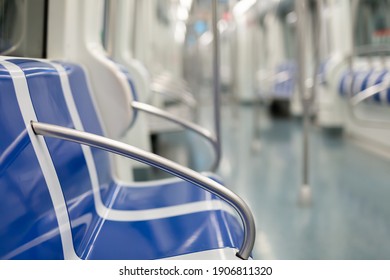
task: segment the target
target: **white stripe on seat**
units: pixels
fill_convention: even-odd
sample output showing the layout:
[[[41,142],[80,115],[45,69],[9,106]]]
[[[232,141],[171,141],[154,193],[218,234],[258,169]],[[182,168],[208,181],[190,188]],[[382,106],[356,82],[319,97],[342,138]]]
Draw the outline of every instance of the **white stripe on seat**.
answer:
[[[52,161],[45,141],[43,137],[35,135],[31,126],[31,121],[37,121],[37,119],[30,96],[27,81],[24,73],[20,67],[10,62],[4,60],[4,58],[0,58],[1,63],[9,72],[13,81],[14,86],[19,107],[29,136],[35,153],[38,159],[45,180],[47,185],[52,202],[54,207],[56,218],[58,222],[64,257],[66,259],[79,259],[74,250],[71,228],[66,204],[60,184],[54,165]]]
[[[94,161],[90,147],[82,145],[82,149],[87,165],[93,189],[94,198],[96,211],[102,218],[115,221],[140,221],[166,218],[205,211],[220,210],[227,212],[239,219],[235,210],[224,201],[211,199],[211,193],[209,193],[210,199],[203,201],[194,202],[171,206],[141,210],[119,210],[108,208],[103,204],[100,193],[99,182]],[[73,122],[77,130],[84,130],[71,90],[67,73],[63,66],[57,63],[49,63],[58,71],[60,78],[66,103]],[[163,182],[155,181],[155,186],[159,186]],[[115,200],[116,194],[113,197]]]

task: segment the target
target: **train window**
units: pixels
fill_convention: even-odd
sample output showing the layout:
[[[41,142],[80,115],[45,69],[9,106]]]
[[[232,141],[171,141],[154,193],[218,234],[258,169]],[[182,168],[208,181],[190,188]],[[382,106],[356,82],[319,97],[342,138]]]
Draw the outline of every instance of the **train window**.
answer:
[[[45,35],[46,31],[45,25],[47,1],[45,0],[0,0],[0,55],[7,55],[29,57],[45,57]]]
[[[363,0],[358,3],[355,15],[356,20],[355,29],[355,45],[359,46],[370,45],[378,45],[385,44],[390,42],[390,18],[388,15],[388,11],[390,8],[390,0]]]
[[[3,56],[10,53],[17,48],[20,43],[23,34],[22,21],[25,18],[20,14],[22,13],[20,5],[22,1],[14,1],[0,0],[0,51]]]

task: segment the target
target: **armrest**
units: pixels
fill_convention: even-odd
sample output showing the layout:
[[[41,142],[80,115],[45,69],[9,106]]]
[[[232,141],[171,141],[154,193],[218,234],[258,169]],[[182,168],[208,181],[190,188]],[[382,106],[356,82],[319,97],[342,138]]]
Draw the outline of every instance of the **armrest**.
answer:
[[[357,124],[365,127],[383,129],[390,129],[390,122],[381,120],[374,120],[364,119],[358,116],[355,110],[355,106],[356,107],[365,100],[375,95],[380,93],[381,91],[386,90],[390,87],[390,78],[387,78],[382,82],[369,87],[364,90],[357,93],[356,95],[352,96],[352,87],[350,90],[349,93],[350,97],[348,102],[348,111],[351,116]],[[351,88],[353,84],[351,82]]]
[[[216,138],[214,134],[208,130],[198,125],[188,121],[178,118],[178,116],[173,115],[165,111],[151,105],[143,103],[136,101],[132,101],[131,106],[135,109],[160,117],[175,123],[196,133],[201,136],[209,142],[210,142],[214,150],[215,154],[218,155],[217,150],[218,152],[218,143]],[[212,165],[211,170],[215,171],[218,166],[218,160],[219,162],[218,156],[216,156]]]
[[[163,72],[153,78],[153,83],[164,85],[168,87],[171,87],[181,91],[190,92],[190,88],[189,87],[185,80],[182,79],[177,77],[174,77],[171,73],[167,72]]]
[[[365,89],[366,90],[361,91],[351,98],[351,103],[353,106],[357,106],[358,104],[374,95],[379,93],[384,90],[387,90],[390,86],[390,79],[386,79],[385,81],[378,84],[376,84]]]
[[[168,85],[160,83],[155,81],[151,85],[151,89],[153,92],[161,94],[169,97],[173,99],[181,101],[189,107],[193,109],[196,105],[196,101],[190,92],[185,89],[180,88],[174,85]]]
[[[361,103],[361,102],[378,93],[389,88],[390,86],[390,79],[385,79],[384,81],[378,84],[372,86],[358,93],[354,96],[352,96],[353,92],[352,83],[349,92],[349,100],[347,108],[349,115],[353,118],[355,122],[362,126],[371,128],[384,129],[390,129],[390,122],[381,120],[374,120],[364,119],[358,116],[355,111],[355,107]],[[384,56],[385,58],[390,52],[390,47],[383,45],[376,46],[368,45],[362,45],[364,46],[355,47],[350,55],[346,57],[348,64],[348,68],[351,74],[353,71],[353,62],[356,56],[378,56],[382,58],[382,62],[385,66]]]
[[[255,225],[253,216],[247,204],[236,194],[227,188],[212,180],[190,169],[154,154],[142,150],[137,148],[115,140],[94,134],[60,126],[50,124],[31,121],[31,127],[35,134],[60,139],[77,143],[97,148],[126,157],[160,169],[198,186],[214,194],[232,206],[238,213],[242,221],[244,230],[244,238],[240,249],[236,256],[242,259],[248,259],[253,248],[255,240]]]

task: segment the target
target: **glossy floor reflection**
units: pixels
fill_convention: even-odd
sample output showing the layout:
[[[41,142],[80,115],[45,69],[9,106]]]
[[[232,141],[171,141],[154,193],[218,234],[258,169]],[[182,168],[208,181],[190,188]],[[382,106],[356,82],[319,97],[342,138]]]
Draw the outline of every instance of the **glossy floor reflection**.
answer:
[[[312,190],[312,205],[308,207],[301,207],[298,202],[301,179],[301,154],[302,144],[301,125],[299,119],[289,118],[274,119],[269,117],[264,108],[257,110],[259,106],[225,106],[222,111],[222,123],[223,157],[218,171],[228,187],[244,198],[250,206],[255,216],[257,227],[257,238],[254,254],[255,259],[390,259],[390,160],[371,153],[357,146],[341,133],[323,130],[312,126],[310,137],[310,179]],[[200,171],[207,170],[212,160],[210,149],[199,137],[190,133],[177,132],[160,135],[160,143],[164,156],[183,163],[187,161],[191,167]],[[199,116],[199,123],[213,130],[211,107],[203,104]]]
[[[223,112],[223,145],[224,156],[219,172],[229,186],[246,200],[254,212],[257,224],[257,239],[254,255],[255,259],[390,259],[390,160],[382,158],[358,147],[341,134],[322,131],[314,126],[310,136],[311,147],[310,168],[310,180],[312,188],[312,207],[299,207],[298,197],[301,180],[301,125],[297,119],[272,119],[263,111],[258,115],[259,121],[258,128],[254,126],[255,106],[239,106],[236,113],[228,109]]]

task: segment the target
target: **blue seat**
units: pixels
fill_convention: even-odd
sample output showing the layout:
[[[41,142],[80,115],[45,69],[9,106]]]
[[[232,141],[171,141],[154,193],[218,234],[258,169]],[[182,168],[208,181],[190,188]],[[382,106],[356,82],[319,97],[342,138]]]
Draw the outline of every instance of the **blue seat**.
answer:
[[[241,224],[230,208],[217,197],[188,182],[175,180],[158,181],[145,185],[125,185],[115,181],[111,172],[110,160],[106,152],[81,146],[77,144],[53,138],[45,138],[44,142],[50,154],[49,160],[55,168],[53,175],[59,182],[68,217],[72,248],[66,248],[65,235],[59,224],[58,210],[54,204],[52,190],[39,162],[22,117],[23,109],[16,99],[15,82],[8,71],[2,65],[0,69],[1,106],[0,119],[2,133],[0,147],[0,191],[3,199],[0,208],[1,217],[0,224],[0,259],[61,259],[66,257],[66,251],[73,250],[77,257],[84,259],[157,259],[223,248],[237,248],[243,238],[243,230]],[[49,62],[26,59],[8,59],[24,73],[19,79],[26,79],[28,91],[23,93],[26,98],[30,98],[38,121],[73,128],[80,124],[75,123],[78,117],[85,131],[103,136],[98,116],[86,80],[86,75],[80,66],[67,63],[55,66]],[[64,86],[64,81],[68,83],[75,109],[71,110],[68,92]],[[57,71],[64,68],[65,78]]]
[[[330,58],[328,58],[320,62],[319,68],[318,71],[318,78],[319,84],[321,84],[325,85],[329,83],[329,81],[327,81],[327,73],[329,70],[331,61]]]
[[[355,71],[353,74],[351,82],[352,92],[353,95],[355,95],[362,91],[363,88],[367,85],[373,70],[369,69],[371,70],[363,70]]]
[[[343,97],[347,97],[352,87],[352,94],[355,95],[362,91],[367,89],[372,86],[377,85],[385,81],[389,74],[389,72],[387,69],[377,70],[370,69],[366,70],[361,70],[352,72],[346,71],[341,76],[339,84],[339,94]],[[390,103],[390,86],[385,92],[377,93],[370,97],[365,100],[365,102],[380,103],[385,104]]]
[[[342,75],[341,76],[339,83],[338,90],[339,91],[339,95],[343,97],[347,97],[351,86],[350,87],[351,79],[351,75],[350,71],[344,71]]]
[[[367,78],[369,73],[365,70],[353,71],[345,70],[341,76],[339,83],[339,92],[340,96],[345,97],[343,98],[349,97],[350,92],[352,89],[352,95],[354,95],[359,92],[362,86],[362,85]]]
[[[385,90],[384,94],[378,93],[372,96],[371,100],[375,103],[384,103],[382,104],[390,103],[390,87],[386,90]],[[388,76],[389,72],[389,71],[385,69],[380,71],[375,72],[376,75],[373,78],[373,84],[370,86],[380,84],[385,81],[386,76]]]
[[[0,259],[63,259],[61,240],[57,230],[58,226],[54,209],[46,182],[43,175],[36,155],[32,147],[18,104],[13,83],[10,74],[4,67],[0,64],[0,131],[0,194],[1,198],[0,209]]]
[[[276,77],[273,88],[274,96],[276,98],[289,99],[294,93],[296,81],[296,64],[293,62],[284,62],[277,67],[276,72]]]

